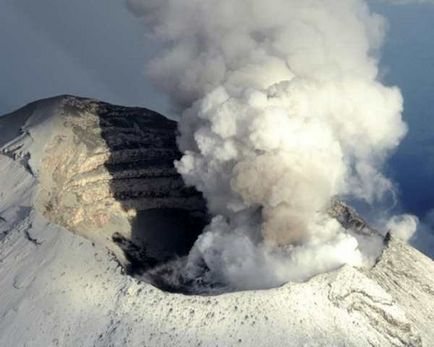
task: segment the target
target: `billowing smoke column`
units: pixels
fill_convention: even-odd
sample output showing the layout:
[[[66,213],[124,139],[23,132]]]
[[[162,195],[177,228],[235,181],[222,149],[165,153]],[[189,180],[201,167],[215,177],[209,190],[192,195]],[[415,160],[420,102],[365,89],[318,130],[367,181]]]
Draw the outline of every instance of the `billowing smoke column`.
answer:
[[[379,172],[387,155],[397,146],[407,130],[401,119],[402,99],[398,89],[384,86],[378,79],[377,54],[383,40],[384,24],[382,17],[371,13],[363,0],[182,0],[131,0],[129,6],[143,16],[153,35],[165,45],[162,54],[149,64],[149,72],[155,83],[170,96],[173,103],[182,113],[179,144],[184,156],[176,165],[186,182],[203,192],[214,218],[191,252],[183,270],[186,277],[202,276],[205,262],[209,279],[240,289],[270,287],[291,280],[303,280],[315,274],[347,264],[359,266],[370,261],[371,249],[344,229],[325,212],[334,196],[345,196],[373,203],[392,189],[391,183]]]

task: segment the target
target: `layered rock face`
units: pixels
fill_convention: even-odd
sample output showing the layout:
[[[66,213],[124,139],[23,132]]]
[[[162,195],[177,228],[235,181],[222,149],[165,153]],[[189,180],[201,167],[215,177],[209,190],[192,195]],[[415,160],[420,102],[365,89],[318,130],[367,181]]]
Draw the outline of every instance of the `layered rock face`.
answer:
[[[144,109],[115,106],[95,101],[66,96],[44,101],[44,105],[32,105],[0,120],[1,124],[8,124],[12,118],[20,118],[22,122],[14,139],[3,145],[2,152],[15,159],[20,158],[40,182],[36,200],[36,208],[50,220],[93,241],[101,243],[110,248],[122,262],[126,260],[113,242],[124,250],[129,261],[136,265],[161,261],[171,256],[186,254],[206,221],[205,204],[200,194],[193,189],[185,187],[182,179],[175,170],[173,163],[180,155],[176,145],[176,123],[154,112]]]

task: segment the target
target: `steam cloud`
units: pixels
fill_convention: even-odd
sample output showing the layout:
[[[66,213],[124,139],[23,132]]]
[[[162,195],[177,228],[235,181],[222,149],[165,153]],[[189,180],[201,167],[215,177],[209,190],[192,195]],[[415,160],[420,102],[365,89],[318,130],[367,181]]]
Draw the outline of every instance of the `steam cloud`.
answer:
[[[377,56],[386,29],[382,16],[371,13],[366,3],[360,0],[239,0],[129,0],[129,7],[143,17],[154,38],[165,44],[160,56],[149,64],[149,73],[156,85],[169,95],[174,106],[182,112],[179,145],[185,156],[175,165],[186,182],[203,192],[213,219],[192,250],[182,271],[187,278],[202,276],[238,289],[272,287],[290,280],[304,280],[316,274],[334,269],[344,264],[359,266],[372,262],[377,246],[345,230],[325,212],[334,197],[343,196],[374,203],[393,190],[392,183],[380,172],[384,161],[406,133],[406,127],[401,119],[402,97],[398,88],[384,86],[378,78]],[[403,221],[413,227],[409,218]],[[403,220],[394,219],[395,226]]]

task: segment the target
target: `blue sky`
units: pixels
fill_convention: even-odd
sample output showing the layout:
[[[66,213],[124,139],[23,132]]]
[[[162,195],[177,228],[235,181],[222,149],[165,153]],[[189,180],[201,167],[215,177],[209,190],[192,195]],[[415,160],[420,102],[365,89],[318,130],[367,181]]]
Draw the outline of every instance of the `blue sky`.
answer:
[[[161,108],[164,102],[160,96],[148,85],[144,71],[144,62],[153,52],[144,44],[144,28],[128,11],[122,0],[1,0],[0,5],[0,45],[1,49],[0,72],[0,114],[6,113],[34,99],[66,93],[95,97],[116,103],[146,105],[151,108]]]
[[[0,114],[7,113],[33,100],[65,93],[92,97],[115,103],[129,105],[141,105],[165,113],[168,108],[163,97],[149,85],[144,72],[144,62],[152,56],[154,48],[145,41],[144,30],[139,21],[128,12],[122,0],[1,0],[0,5]],[[434,189],[432,179],[434,175],[434,5],[426,4],[391,5],[386,2],[371,2],[374,9],[385,16],[390,23],[389,34],[383,51],[382,68],[386,83],[397,85],[402,89],[405,100],[405,118],[410,128],[410,132],[390,161],[387,169],[399,186],[403,209],[421,216],[434,206]]]
[[[375,4],[372,7],[387,18],[389,22],[389,34],[383,51],[382,66],[385,74],[384,78],[387,83],[399,86],[404,96],[404,118],[409,126],[409,132],[396,153],[389,162],[389,172],[399,184],[403,209],[421,216],[430,209],[434,208],[434,68],[434,4],[397,5]]]

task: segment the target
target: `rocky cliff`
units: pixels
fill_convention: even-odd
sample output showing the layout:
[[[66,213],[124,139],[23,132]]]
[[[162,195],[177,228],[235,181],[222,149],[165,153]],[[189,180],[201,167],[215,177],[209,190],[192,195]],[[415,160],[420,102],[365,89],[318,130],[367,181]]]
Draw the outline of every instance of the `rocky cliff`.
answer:
[[[200,194],[185,185],[172,164],[180,156],[176,144],[176,123],[154,112],[145,109],[121,107],[86,99],[64,96],[29,105],[13,114],[0,118],[0,126],[13,132],[9,124],[15,122],[15,135],[0,141],[2,153],[21,162],[39,181],[35,207],[51,221],[91,240],[103,244],[114,252],[124,265],[128,260],[137,266],[144,261],[158,261],[168,257],[186,254],[206,221],[205,204]],[[124,250],[128,259],[124,258],[117,245]]]

